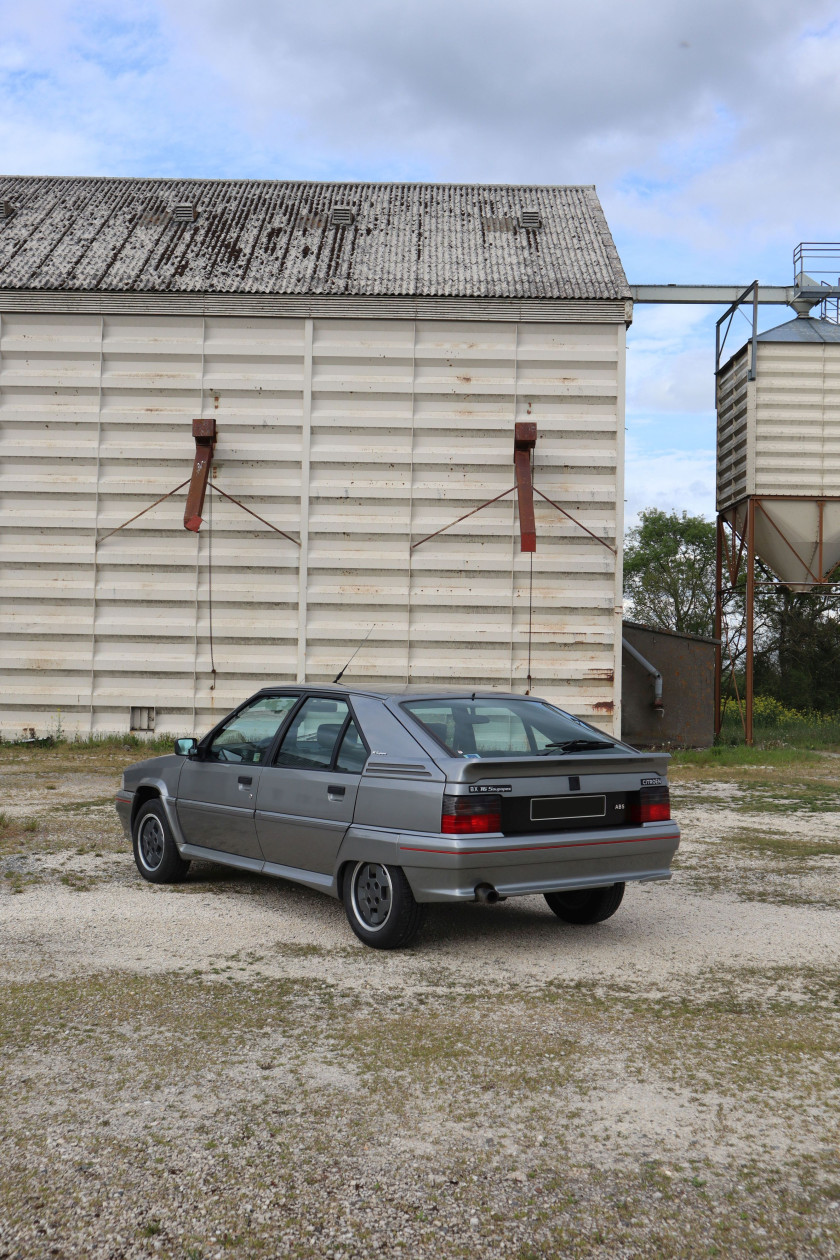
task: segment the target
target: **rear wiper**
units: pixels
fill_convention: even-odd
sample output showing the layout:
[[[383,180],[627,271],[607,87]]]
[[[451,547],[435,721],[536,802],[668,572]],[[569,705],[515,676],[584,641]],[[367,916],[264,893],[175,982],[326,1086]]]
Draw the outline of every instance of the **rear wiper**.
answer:
[[[590,748],[611,748],[615,746],[614,742],[582,738],[564,741],[552,742],[545,746],[546,749],[558,749],[563,752],[581,751]]]

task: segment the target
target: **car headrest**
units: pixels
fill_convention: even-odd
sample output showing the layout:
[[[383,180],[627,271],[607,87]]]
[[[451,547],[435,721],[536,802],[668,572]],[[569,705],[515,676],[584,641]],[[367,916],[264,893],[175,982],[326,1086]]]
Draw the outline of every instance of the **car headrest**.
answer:
[[[316,733],[316,741],[318,745],[324,748],[332,748],[342,728],[342,723],[323,723],[318,726]]]

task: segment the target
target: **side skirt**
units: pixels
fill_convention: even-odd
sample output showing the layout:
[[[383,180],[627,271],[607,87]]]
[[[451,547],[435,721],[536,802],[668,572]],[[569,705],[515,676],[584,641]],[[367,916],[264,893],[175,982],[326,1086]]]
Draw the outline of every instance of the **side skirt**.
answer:
[[[264,861],[210,848],[185,843],[179,846],[179,851],[184,858],[216,863],[272,877],[286,879],[326,893],[335,897],[338,895],[335,877],[330,875]]]
[[[255,859],[223,851],[185,843],[179,846],[180,855],[185,858],[217,863],[256,873],[262,873],[265,865],[261,859]]]

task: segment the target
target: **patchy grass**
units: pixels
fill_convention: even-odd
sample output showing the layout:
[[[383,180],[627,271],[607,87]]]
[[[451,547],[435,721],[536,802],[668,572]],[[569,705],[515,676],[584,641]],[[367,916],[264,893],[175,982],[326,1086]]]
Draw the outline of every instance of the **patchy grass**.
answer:
[[[48,745],[14,744],[0,741],[0,770],[5,776],[28,770],[43,776],[83,772],[119,773],[126,767],[142,759],[172,753],[174,740],[168,738],[148,743],[134,736],[99,740],[52,743]]]
[[[92,888],[99,882],[96,877],[90,874],[71,871],[65,871],[59,877],[61,883],[74,891],[83,892],[89,891]]]
[[[792,769],[799,771],[824,766],[824,759],[816,751],[797,747],[771,748],[736,746],[718,744],[706,749],[691,749],[675,750],[672,754],[672,768],[683,768],[712,769],[716,772],[733,769],[738,771],[753,769],[765,770]],[[837,774],[839,769],[835,766],[832,773]]]
[[[8,839],[23,836],[37,832],[39,828],[39,820],[33,817],[15,818],[7,812],[0,811],[0,837]]]
[[[840,908],[840,873],[833,864],[840,858],[840,791],[838,787],[839,759],[814,752],[788,749],[763,750],[742,748],[680,754],[674,761],[673,796],[675,817],[683,820],[689,842],[681,848],[674,866],[696,891],[732,894],[742,899],[783,905]]]
[[[111,733],[70,739],[50,735],[34,740],[0,740],[0,750],[22,750],[35,753],[70,751],[74,752],[101,751],[111,749],[137,751],[139,760],[143,755],[150,756],[173,751],[175,735],[167,735],[142,737],[135,734]]]
[[[697,786],[733,785],[738,788],[732,797],[733,802],[752,800],[751,808],[840,809],[840,759],[825,753],[796,749],[727,748],[716,746],[705,750],[684,750],[674,753],[669,768],[669,779],[678,791]]]
[[[114,795],[110,794],[81,801],[76,801],[54,805],[51,812],[55,814],[74,814],[78,813],[89,814],[102,809],[114,810]]]
[[[43,882],[43,875],[37,871],[23,869],[19,866],[3,870],[2,875],[5,886],[11,894],[21,894],[29,887]]]
[[[840,813],[840,793],[836,786],[819,782],[801,781],[775,782],[769,785],[757,783],[749,786],[735,806],[740,812],[759,813],[804,814]]]
[[[821,839],[817,837],[800,837],[781,831],[743,829],[739,831],[727,833],[720,843],[732,850],[783,860],[786,869],[793,870],[788,861],[804,866],[811,858],[830,857],[840,857],[840,837],[833,839]]]
[[[218,965],[161,976],[121,970],[50,981],[39,976],[37,940],[21,937],[34,962],[31,980],[0,985],[0,1052],[4,1065],[0,1136],[0,1249],[14,1256],[247,1257],[470,1257],[474,1260],[580,1258],[820,1257],[840,1254],[838,1021],[840,977],[828,967],[673,969],[666,982],[611,968],[609,956],[635,947],[606,928],[586,937],[605,963],[596,982],[515,978],[490,951],[482,970],[416,966],[417,958],[279,941],[255,934],[255,946],[294,974],[271,981],[256,973],[257,953],[226,954],[220,939]],[[840,908],[837,759],[788,748],[677,755],[673,764],[675,814],[685,811],[687,836],[673,888],[723,894],[767,902]],[[107,899],[107,881],[130,875],[130,856],[107,791],[132,753],[85,746],[79,749],[0,749],[8,793],[3,888],[21,892],[40,878]],[[153,895],[215,891],[221,897],[262,892],[265,882],[209,866],[193,881]],[[197,927],[222,933],[214,907],[209,918],[194,915]],[[19,818],[37,812],[37,831],[21,832]]]
[[[726,893],[742,900],[786,905],[840,910],[840,832],[817,828],[805,833],[780,827],[774,817],[775,826],[745,826],[733,828],[730,821],[698,842],[684,844],[677,856],[674,870],[697,891],[707,894]],[[831,816],[814,814],[815,821]]]
[[[116,1238],[154,1239],[156,1254],[168,1257],[228,1253],[257,1257],[383,1254],[490,1257],[611,1256],[805,1255],[803,1238],[819,1240],[813,1255],[832,1255],[840,1243],[840,1209],[835,1150],[838,1114],[836,977],[814,968],[699,978],[694,995],[644,997],[636,991],[557,982],[534,991],[487,982],[460,993],[431,987],[423,995],[375,984],[358,991],[312,980],[249,983],[173,977],[104,976],[6,986],[0,993],[0,1043],[6,1064],[5,1105],[0,1118],[0,1219],[21,1255],[47,1254],[44,1242],[74,1254],[104,1255]],[[645,1098],[692,1127],[696,1146],[660,1133]]]

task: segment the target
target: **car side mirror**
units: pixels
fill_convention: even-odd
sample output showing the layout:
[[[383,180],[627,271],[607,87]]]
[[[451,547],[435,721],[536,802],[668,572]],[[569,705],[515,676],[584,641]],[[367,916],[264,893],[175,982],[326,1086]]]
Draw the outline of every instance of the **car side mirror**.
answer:
[[[189,757],[194,756],[197,748],[197,740],[193,737],[182,737],[175,740],[174,750],[177,755],[185,756]]]

